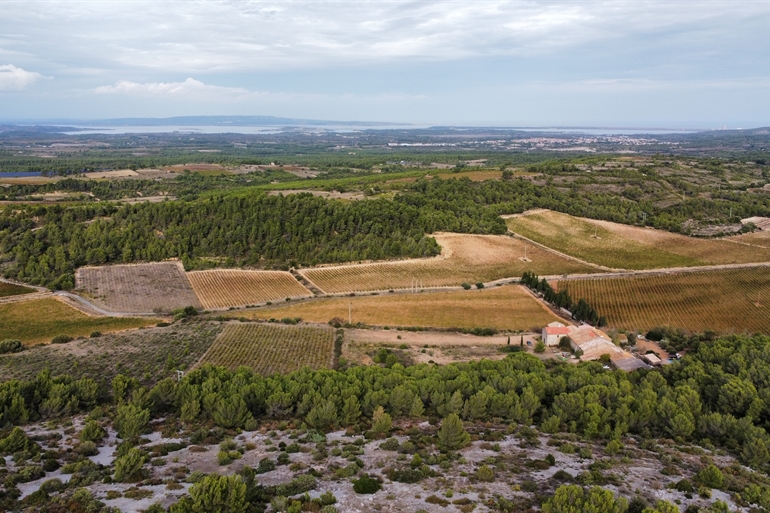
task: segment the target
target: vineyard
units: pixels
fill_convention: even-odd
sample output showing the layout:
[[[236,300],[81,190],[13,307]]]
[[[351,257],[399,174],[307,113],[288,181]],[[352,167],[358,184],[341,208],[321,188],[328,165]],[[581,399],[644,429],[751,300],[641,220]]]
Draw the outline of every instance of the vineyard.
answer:
[[[35,292],[35,289],[30,288],[5,282],[0,282],[0,298],[13,296],[26,294]]]
[[[83,336],[89,336],[93,331],[109,332],[145,326],[157,323],[159,319],[122,317],[91,317],[53,297],[3,304],[0,304],[0,339],[19,339],[27,345],[50,342],[53,337],[63,334],[74,337]]]
[[[82,291],[97,304],[111,311],[139,313],[165,312],[191,305],[197,307],[201,306],[179,262],[155,263],[93,267],[85,267],[78,270],[76,276],[77,288]]]
[[[438,292],[326,299],[276,308],[252,311],[246,314],[259,319],[297,317],[314,322],[327,322],[335,316],[347,322],[350,310],[352,323],[362,323],[381,326],[412,326],[446,328],[466,328],[485,327],[509,330],[522,330],[539,329],[551,322],[559,320],[520,285],[506,285],[499,287],[479,290]]]
[[[527,270],[543,275],[595,272],[593,268],[554,254],[521,240],[506,236],[455,234],[433,234],[442,248],[442,256],[435,258],[328,267],[299,271],[326,293],[359,292],[381,290],[452,286],[456,287],[464,283],[488,282],[504,278],[520,277]]]
[[[770,248],[739,244],[729,240],[693,238],[664,231],[580,218],[550,211],[540,211],[507,219],[508,227],[516,233],[556,250],[592,263],[619,269],[647,269],[722,264],[765,262],[770,261]]]
[[[203,358],[200,363],[226,367],[231,370],[244,366],[250,367],[256,372],[265,376],[277,373],[287,373],[298,370],[306,366],[315,369],[330,367],[332,363],[334,339],[334,329],[325,327],[293,326],[266,324],[248,323],[244,324],[228,324]]]
[[[559,289],[566,288],[573,297],[586,299],[602,315],[606,316],[611,327],[632,330],[646,330],[658,326],[671,326],[695,332],[710,330],[718,332],[755,332],[770,333],[770,269],[766,267],[687,273],[629,278],[574,280],[558,282]]]
[[[237,306],[242,306],[273,301],[283,300],[288,297],[292,298],[313,296],[311,292],[301,285],[291,273],[280,271],[223,270],[191,271],[187,276],[194,291],[204,308],[211,309],[220,309]]]

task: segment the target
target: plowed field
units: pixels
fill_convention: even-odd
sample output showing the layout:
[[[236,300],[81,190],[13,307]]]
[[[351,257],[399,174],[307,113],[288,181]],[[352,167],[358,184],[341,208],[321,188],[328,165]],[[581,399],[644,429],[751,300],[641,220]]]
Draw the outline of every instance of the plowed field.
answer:
[[[695,332],[710,330],[721,332],[755,332],[770,333],[770,270],[766,266],[733,270],[698,272],[627,278],[567,280],[558,283],[560,289],[566,288],[573,297],[584,298],[602,315],[606,316],[611,327],[633,330],[645,330],[658,326],[671,326]]]
[[[78,270],[76,276],[77,288],[82,291],[97,304],[108,310],[119,312],[144,313],[165,312],[191,305],[200,308],[201,306],[179,262],[156,263],[94,267],[85,267]]]
[[[191,271],[187,276],[195,292],[204,308],[211,309],[218,309],[282,300],[286,298],[308,297],[312,295],[291,273],[280,271],[223,270]]]
[[[326,293],[335,293],[448,286],[458,286],[465,282],[471,283],[492,281],[504,278],[519,278],[525,270],[541,275],[596,272],[594,268],[554,254],[524,241],[506,236],[455,234],[433,234],[437,241],[442,247],[441,257],[434,258],[329,267],[299,271]]]
[[[271,324],[246,323],[248,324],[228,324],[209,350],[200,363],[226,367],[233,370],[241,366],[251,367],[256,372],[266,375],[296,371],[306,366],[316,369],[332,366],[334,331],[331,327],[288,326]]]

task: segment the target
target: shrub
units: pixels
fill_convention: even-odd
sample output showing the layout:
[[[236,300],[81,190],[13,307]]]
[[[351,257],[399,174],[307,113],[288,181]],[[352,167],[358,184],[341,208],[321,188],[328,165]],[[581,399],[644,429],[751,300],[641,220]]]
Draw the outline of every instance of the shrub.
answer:
[[[477,282],[476,284],[476,288],[479,289],[483,289],[484,287],[484,283],[482,282]]]
[[[470,435],[465,431],[461,421],[457,414],[452,413],[444,419],[438,433],[438,440],[440,448],[447,450],[457,450],[466,446],[470,441]]]
[[[373,478],[367,474],[356,480],[353,480],[353,487],[355,492],[359,494],[374,494],[382,488],[381,483],[377,479]]]
[[[706,487],[720,489],[724,484],[724,476],[721,470],[712,464],[701,470],[696,476],[696,481]]]
[[[97,338],[101,336],[103,334],[99,331],[95,331],[90,334],[90,338]]]
[[[535,345],[534,350],[537,353],[544,353],[546,349],[545,345],[542,341],[538,341]]]
[[[53,344],[63,344],[68,343],[74,339],[71,336],[62,334],[63,335],[58,335],[53,338],[51,342]]]
[[[21,341],[16,339],[7,339],[0,342],[0,354],[14,353],[22,351],[24,347]]]
[[[265,458],[260,460],[258,465],[254,472],[257,474],[261,474],[269,472],[275,470],[276,466],[275,462],[269,458]]]
[[[81,455],[86,457],[95,455],[99,452],[96,445],[93,441],[84,441],[79,444],[77,448],[77,452]]]
[[[606,445],[605,449],[605,453],[608,455],[614,455],[618,453],[621,449],[622,447],[619,441],[617,440],[612,440]]]
[[[96,421],[91,420],[86,423],[84,427],[78,435],[81,442],[87,442],[85,441],[96,442],[100,441],[106,436],[106,432]]]
[[[400,446],[398,440],[395,438],[391,437],[379,445],[380,449],[388,451],[397,451]]]
[[[138,448],[132,448],[124,455],[117,458],[115,462],[115,480],[121,482],[129,482],[139,480],[140,478],[142,466],[144,465],[145,459],[141,452]]]
[[[492,482],[495,476],[494,471],[487,465],[483,465],[476,471],[476,477],[479,481],[484,482]]]
[[[464,282],[463,284],[462,282],[462,287],[466,290],[470,290],[472,287],[470,283]]]

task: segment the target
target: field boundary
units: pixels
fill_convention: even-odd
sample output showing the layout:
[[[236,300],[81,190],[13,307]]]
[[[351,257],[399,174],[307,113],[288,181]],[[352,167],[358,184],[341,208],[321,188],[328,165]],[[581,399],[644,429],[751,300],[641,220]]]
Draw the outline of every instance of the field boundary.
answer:
[[[523,236],[509,229],[508,231],[514,238],[518,238],[558,256],[598,269],[611,272],[620,271],[624,271],[627,269],[612,268],[583,260],[579,258],[566,254]]]

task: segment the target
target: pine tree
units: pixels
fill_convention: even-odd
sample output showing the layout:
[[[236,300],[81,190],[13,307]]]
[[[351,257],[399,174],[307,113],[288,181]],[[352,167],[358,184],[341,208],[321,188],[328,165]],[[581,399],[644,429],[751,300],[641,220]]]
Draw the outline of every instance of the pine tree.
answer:
[[[452,413],[444,419],[438,433],[438,443],[441,449],[448,450],[457,450],[466,446],[470,441],[470,435],[464,429],[462,422],[457,414]]]

